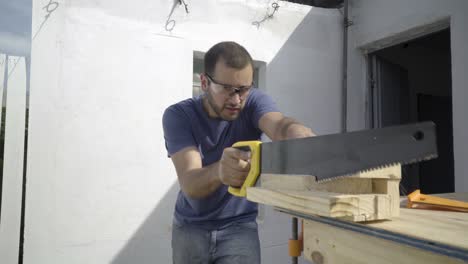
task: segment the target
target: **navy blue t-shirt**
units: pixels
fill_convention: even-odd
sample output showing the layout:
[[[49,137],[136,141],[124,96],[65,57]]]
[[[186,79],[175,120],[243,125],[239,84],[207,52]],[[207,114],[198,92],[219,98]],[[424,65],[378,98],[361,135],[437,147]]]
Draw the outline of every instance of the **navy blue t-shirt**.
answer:
[[[199,150],[203,167],[218,161],[221,157],[224,149],[231,146],[238,141],[259,140],[262,133],[258,126],[259,120],[265,113],[278,111],[273,99],[258,89],[252,89],[247,98],[244,108],[237,119],[232,121],[227,121],[216,118],[210,118],[203,109],[201,97],[193,98],[182,101],[167,108],[163,117],[164,135],[168,157],[186,147],[194,146]],[[186,196],[183,192],[179,191],[176,203],[174,217],[176,222],[182,224],[191,224],[210,229],[219,228],[234,222],[243,222],[255,220],[257,213],[257,205],[245,199],[231,195],[227,190],[227,186],[221,185],[218,189],[207,197],[199,199],[193,199]]]

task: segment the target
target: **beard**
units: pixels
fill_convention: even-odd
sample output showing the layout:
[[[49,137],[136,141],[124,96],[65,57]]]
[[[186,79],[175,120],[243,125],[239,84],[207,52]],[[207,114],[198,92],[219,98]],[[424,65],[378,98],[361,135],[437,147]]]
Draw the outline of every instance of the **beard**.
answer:
[[[209,107],[211,108],[220,119],[227,121],[232,121],[238,118],[243,108],[243,104],[238,105],[230,104],[225,104],[221,106],[217,105],[214,98],[210,91],[207,91],[205,94]],[[229,113],[231,111],[227,110],[232,108],[236,108],[240,110]]]

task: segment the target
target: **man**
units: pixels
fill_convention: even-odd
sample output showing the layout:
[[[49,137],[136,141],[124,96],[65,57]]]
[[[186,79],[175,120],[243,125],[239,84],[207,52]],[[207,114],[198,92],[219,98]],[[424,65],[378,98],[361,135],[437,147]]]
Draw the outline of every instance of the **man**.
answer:
[[[292,119],[284,116],[279,111],[271,98],[259,90],[253,88],[253,63],[251,57],[245,48],[234,42],[221,42],[212,47],[205,55],[205,73],[201,75],[201,87],[204,94],[199,97],[182,101],[166,109],[163,119],[164,132],[168,154],[171,158],[176,170],[181,190],[178,195],[175,208],[172,238],[173,263],[260,263],[260,248],[256,221],[257,205],[243,198],[232,196],[227,190],[229,186],[241,186],[250,168],[249,161],[250,153],[230,147],[237,141],[258,140],[263,132],[273,140],[277,140],[313,136],[312,130]]]

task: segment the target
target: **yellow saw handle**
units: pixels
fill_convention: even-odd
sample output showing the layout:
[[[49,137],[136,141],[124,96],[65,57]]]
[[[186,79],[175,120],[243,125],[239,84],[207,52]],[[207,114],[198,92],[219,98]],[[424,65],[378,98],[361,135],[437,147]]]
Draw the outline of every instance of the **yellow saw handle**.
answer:
[[[228,190],[230,194],[241,197],[246,197],[246,191],[247,187],[251,187],[255,184],[258,177],[260,173],[260,149],[261,141],[241,141],[236,143],[231,147],[242,149],[250,150],[251,153],[250,168],[249,172],[242,186],[238,188],[230,186]]]

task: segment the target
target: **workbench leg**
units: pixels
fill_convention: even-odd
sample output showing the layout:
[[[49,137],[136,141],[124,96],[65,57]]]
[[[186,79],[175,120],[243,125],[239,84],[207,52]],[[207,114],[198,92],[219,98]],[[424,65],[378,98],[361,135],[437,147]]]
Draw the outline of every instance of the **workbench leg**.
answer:
[[[294,240],[298,240],[298,218],[294,217],[292,219],[292,239]],[[292,256],[292,264],[297,264],[298,262],[298,257],[296,256]]]

